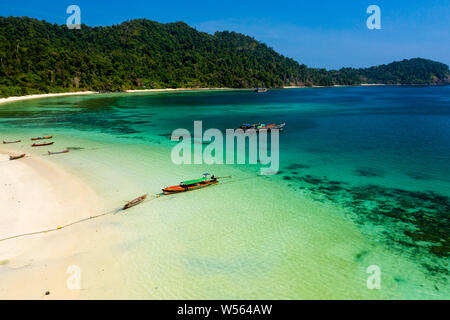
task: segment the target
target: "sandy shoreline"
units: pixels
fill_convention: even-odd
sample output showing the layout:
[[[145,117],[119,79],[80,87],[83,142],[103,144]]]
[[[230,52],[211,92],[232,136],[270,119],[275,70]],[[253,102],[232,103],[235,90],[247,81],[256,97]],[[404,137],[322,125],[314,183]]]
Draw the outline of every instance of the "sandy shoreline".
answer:
[[[105,94],[101,92],[91,91],[79,91],[77,92],[54,93],[42,94],[38,94],[22,96],[16,96],[5,98],[0,98],[0,104],[34,99],[56,97],[72,96],[77,95],[100,94]],[[188,88],[165,88],[163,89],[145,89],[127,90],[117,93],[133,93],[160,92],[169,92],[192,91],[216,91],[221,90],[225,91],[230,90],[252,90],[255,88]],[[281,89],[313,88],[340,87],[348,87],[343,85],[335,85],[333,86],[285,86],[279,89]],[[386,84],[360,84],[359,86],[382,86]]]
[[[212,91],[221,90],[253,90],[250,88],[242,88],[244,89],[236,88],[165,88],[163,89],[141,89],[125,90],[124,92],[130,93],[149,92],[162,92],[191,91],[205,91],[214,90]]]
[[[94,283],[82,279],[80,290],[68,288],[67,283],[69,276],[68,271],[70,266],[80,266],[82,271],[97,272],[108,263],[106,253],[98,250],[101,245],[93,241],[101,235],[91,228],[99,228],[97,224],[87,222],[47,233],[0,241],[0,299],[70,299],[79,298],[88,293],[83,291]],[[0,200],[2,204],[0,212],[0,239],[20,234],[50,229],[98,214],[101,209],[95,192],[80,181],[52,163],[32,154],[20,160],[8,161],[8,154],[17,154],[21,152],[0,147]],[[49,295],[44,294],[49,291]]]
[[[5,98],[0,98],[0,104],[19,101],[35,99],[41,98],[58,97],[77,95],[80,95],[93,94],[98,92],[90,91],[80,91],[78,92],[54,93],[42,94],[38,94],[22,96],[16,96]]]
[[[42,94],[38,94],[22,96],[16,96],[4,98],[0,98],[0,104],[27,100],[44,98],[59,97],[79,95],[101,94],[110,93],[116,93],[114,92],[105,92],[105,93],[93,91],[80,91],[76,92],[54,93]],[[168,88],[164,89],[153,89],[131,90],[126,90],[122,92],[116,92],[119,93],[136,93],[143,92],[141,93],[150,92],[167,92],[190,91],[198,91],[221,90],[252,90],[250,89],[223,88]]]
[[[387,84],[361,84],[357,85],[342,85],[324,86],[319,86],[315,85],[311,86],[284,86],[283,89],[287,89],[306,88],[324,88],[343,87],[348,87],[367,86],[384,86]]]

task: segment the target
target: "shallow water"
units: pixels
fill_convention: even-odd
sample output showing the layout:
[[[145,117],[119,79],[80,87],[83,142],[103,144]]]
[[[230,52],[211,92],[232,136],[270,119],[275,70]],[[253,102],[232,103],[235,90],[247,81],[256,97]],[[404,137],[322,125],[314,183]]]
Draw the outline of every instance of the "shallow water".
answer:
[[[121,236],[111,245],[124,272],[120,280],[127,289],[111,296],[136,298],[449,298],[448,278],[450,170],[450,87],[381,87],[368,87],[273,90],[261,95],[246,91],[91,95],[31,100],[0,106],[0,134],[4,140],[20,139],[27,141],[30,136],[54,134],[56,143],[47,150],[56,151],[70,146],[71,153],[48,158],[82,177],[93,186],[105,202],[105,208],[121,206],[122,201],[146,192],[157,194],[161,186],[170,185],[211,172],[219,176],[232,174],[233,178],[216,186],[199,191],[158,198],[135,208],[126,215],[105,219],[104,223],[115,224]],[[168,135],[176,128],[192,129],[194,120],[203,120],[203,128],[231,129],[248,122],[287,122],[286,129],[280,136],[280,172],[273,176],[259,176],[260,165],[174,165],[169,158],[173,143]],[[367,290],[367,267],[371,265],[379,266],[382,273],[382,290]],[[28,144],[13,145],[29,152],[45,153],[47,149],[31,150]]]

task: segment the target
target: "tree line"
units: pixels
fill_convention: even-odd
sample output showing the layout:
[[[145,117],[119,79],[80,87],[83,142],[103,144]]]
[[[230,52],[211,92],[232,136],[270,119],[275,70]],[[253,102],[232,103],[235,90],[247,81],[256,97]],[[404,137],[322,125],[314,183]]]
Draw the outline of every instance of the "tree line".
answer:
[[[301,86],[355,85],[365,83],[400,84],[444,84],[450,82],[448,65],[429,60],[417,58],[364,69],[344,68],[337,70],[310,68],[278,53],[273,49],[249,36],[233,32],[217,32],[213,35],[198,31],[181,22],[163,24],[145,19],[141,19],[124,22],[118,25],[102,27],[89,27],[84,25],[78,30],[25,17],[0,17],[0,97],[41,93],[85,90],[106,91],[118,91],[127,89],[220,87],[239,88]]]

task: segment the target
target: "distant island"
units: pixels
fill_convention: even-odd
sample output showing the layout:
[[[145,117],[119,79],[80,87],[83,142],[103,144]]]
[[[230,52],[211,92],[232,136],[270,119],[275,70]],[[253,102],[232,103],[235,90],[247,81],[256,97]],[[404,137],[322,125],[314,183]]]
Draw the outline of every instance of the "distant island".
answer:
[[[128,21],[115,26],[93,27],[82,25],[81,30],[70,30],[64,25],[57,25],[26,17],[0,17],[0,97],[19,96],[33,94],[66,92],[86,90],[99,91],[117,91],[134,89],[183,88],[241,88],[299,86],[321,86],[375,84],[399,84],[438,85],[450,83],[449,67],[445,64],[421,58],[416,58],[368,68],[344,68],[337,70],[310,68],[278,53],[271,48],[249,36],[233,32],[217,32],[213,35],[198,31],[182,22],[163,24],[144,19]]]

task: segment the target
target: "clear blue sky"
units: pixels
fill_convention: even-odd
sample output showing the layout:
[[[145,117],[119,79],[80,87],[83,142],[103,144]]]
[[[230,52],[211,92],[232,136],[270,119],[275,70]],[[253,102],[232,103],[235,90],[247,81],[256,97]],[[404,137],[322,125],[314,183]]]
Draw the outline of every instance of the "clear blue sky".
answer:
[[[0,16],[28,16],[54,23],[64,24],[68,16],[66,9],[68,5],[73,4],[80,6],[82,23],[92,26],[117,24],[126,20],[144,18],[161,22],[183,21],[201,31],[212,33],[217,30],[231,30],[250,35],[272,47],[277,51],[300,62],[312,67],[339,68],[344,66],[363,67],[385,63],[405,58],[420,57],[436,60],[450,65],[450,0],[376,0],[362,1],[350,0],[322,1],[300,0],[268,1],[238,0],[181,1],[175,0],[166,1],[142,0],[124,1],[70,0],[1,0],[0,5]],[[367,17],[366,8],[372,4],[377,4],[381,9],[381,30],[369,30],[366,26]]]

